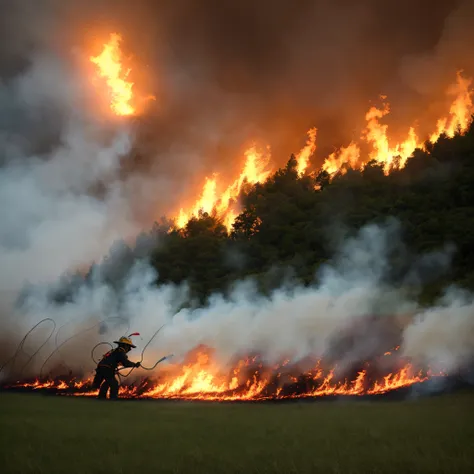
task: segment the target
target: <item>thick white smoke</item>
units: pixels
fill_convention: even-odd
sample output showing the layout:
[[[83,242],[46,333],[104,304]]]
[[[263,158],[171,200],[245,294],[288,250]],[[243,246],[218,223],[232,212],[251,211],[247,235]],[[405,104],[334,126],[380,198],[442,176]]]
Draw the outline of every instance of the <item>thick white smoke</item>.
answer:
[[[366,227],[355,237],[345,239],[333,263],[321,269],[315,285],[308,288],[291,286],[274,292],[268,297],[258,296],[253,280],[238,283],[228,298],[214,294],[206,308],[176,310],[186,298],[186,287],[154,287],[154,270],[142,261],[130,271],[124,290],[117,294],[98,273],[90,283],[78,287],[70,302],[58,306],[50,301],[49,290],[62,274],[86,267],[103,257],[115,240],[134,236],[141,230],[133,203],[162,193],[164,202],[176,189],[176,178],[161,177],[150,181],[135,172],[123,180],[118,177],[121,165],[128,157],[133,137],[127,125],[104,121],[91,108],[90,86],[67,61],[39,46],[38,37],[48,36],[42,27],[31,36],[38,50],[29,51],[30,39],[21,44],[21,64],[17,66],[8,53],[8,70],[0,83],[0,316],[4,332],[15,344],[40,318],[53,317],[59,330],[58,343],[110,317],[126,319],[125,324],[110,323],[108,332],[96,327],[65,344],[60,355],[73,370],[92,370],[89,349],[102,339],[114,339],[129,330],[143,333],[139,349],[162,323],[168,323],[145,355],[150,360],[173,351],[178,362],[199,343],[214,347],[223,365],[238,354],[258,351],[270,362],[289,356],[295,360],[330,353],[334,338],[367,315],[385,318],[412,316],[403,326],[402,351],[419,362],[452,372],[466,364],[474,354],[474,298],[451,289],[432,309],[421,308],[399,288],[388,285],[390,245],[399,238],[394,225]],[[241,39],[230,30],[230,38],[241,58],[242,82],[228,65],[229,52],[208,27],[196,52],[194,38],[183,45],[186,71],[188,58],[196,58],[204,71],[199,81],[188,79],[189,95],[184,94],[180,83],[173,81],[178,101],[168,102],[170,129],[165,127],[167,158],[159,169],[178,166],[180,180],[184,164],[189,169],[189,154],[175,152],[181,142],[184,123],[190,143],[219,135],[215,110],[228,114],[237,102],[242,106],[239,116],[270,124],[277,117],[276,136],[281,129],[293,131],[290,122],[296,117],[306,117],[297,129],[313,125],[314,113],[323,98],[331,98],[326,116],[346,117],[352,109],[366,110],[366,84],[377,70],[391,72],[377,59],[383,67],[368,69],[358,58],[367,58],[367,46],[379,42],[362,38],[349,75],[344,64],[338,91],[327,94],[329,85],[334,86],[334,58],[340,58],[339,47],[329,50],[320,39],[320,29],[306,28],[315,17],[306,16],[293,27],[303,32],[304,44],[314,52],[313,31],[326,63],[315,60],[308,75],[308,58],[297,42],[283,49],[296,67],[276,53],[274,69],[266,67],[267,42],[260,43],[253,69],[247,67],[255,49],[253,43],[248,52],[240,51]],[[403,82],[416,92],[427,95],[449,82],[457,66],[469,68],[472,62],[467,41],[472,32],[466,19],[473,12],[468,1],[449,17],[435,51],[411,55],[401,66],[398,58],[412,48],[394,48],[392,70],[401,71]],[[337,357],[342,365],[370,354],[385,340],[378,332],[369,332],[349,351]],[[234,86],[240,94],[221,94],[225,101],[209,101],[202,82],[215,96],[214,84]],[[49,329],[41,326],[28,341],[25,353],[32,354],[48,335]],[[36,375],[55,344],[54,336],[27,369]],[[423,265],[444,266],[449,260],[449,251],[422,257]],[[14,304],[26,281],[38,285],[22,307]],[[365,32],[372,8],[362,7],[360,28],[348,30]],[[450,77],[436,79],[430,88],[426,70],[444,70]],[[415,265],[407,282],[412,285],[423,281],[423,270]],[[350,35],[342,41],[347,58],[354,58],[354,41]],[[388,79],[382,77],[370,84],[370,94],[379,93]],[[178,22],[171,37],[181,37],[186,29]],[[346,94],[357,75],[354,100]],[[245,70],[253,78],[263,76],[249,88]],[[217,14],[215,34],[225,31]],[[223,132],[243,127],[231,121]],[[315,79],[323,74],[324,82],[315,89]],[[249,25],[246,15],[242,20],[246,37]],[[317,17],[327,25],[338,23],[325,20],[318,12]],[[130,38],[139,41],[143,38],[130,31]],[[387,49],[382,42],[381,57],[387,57]],[[265,7],[261,16],[267,24],[268,11]],[[268,107],[269,102],[283,103],[282,107]],[[288,93],[287,84],[301,84]],[[294,91],[299,90],[300,102],[294,100]],[[279,37],[284,23],[273,32]],[[216,65],[203,68],[206,59]],[[386,44],[399,44],[396,36]],[[47,367],[51,368],[59,360],[57,356]],[[201,119],[209,115],[214,119],[209,122]],[[5,41],[0,50],[10,49]],[[256,22],[255,31],[260,31],[260,22]],[[269,100],[261,100],[267,90]],[[380,57],[376,49],[371,57]]]
[[[105,334],[100,334],[97,327],[66,344],[60,352],[68,367],[76,371],[92,371],[94,364],[90,358],[90,348],[101,340],[112,340],[127,331],[139,331],[143,338],[137,342],[135,359],[150,337],[162,324],[167,324],[145,352],[145,365],[153,365],[154,361],[170,352],[175,354],[175,363],[181,363],[190,350],[201,344],[214,348],[215,356],[221,367],[229,367],[236,357],[257,352],[269,363],[279,362],[288,357],[294,362],[309,357],[331,357],[341,370],[392,348],[393,341],[389,328],[394,326],[400,329],[401,352],[421,366],[451,373],[464,368],[474,354],[474,296],[451,288],[433,308],[420,308],[402,289],[387,285],[386,278],[390,270],[389,254],[399,243],[399,229],[396,222],[390,221],[384,226],[371,225],[364,228],[355,236],[345,239],[333,262],[322,268],[318,275],[318,283],[310,287],[289,286],[275,291],[268,297],[259,296],[252,280],[240,282],[226,299],[218,294],[213,296],[206,308],[176,310],[186,297],[186,287],[155,287],[155,272],[145,261],[139,262],[131,269],[124,288],[118,295],[97,276],[92,284],[79,287],[68,305],[53,305],[44,291],[32,293],[23,309],[29,322],[50,316],[60,325],[67,324],[62,331],[60,342],[105,318],[124,318],[130,325],[110,325]],[[339,352],[333,353],[334,342],[345,333],[357,335],[356,343],[349,345]],[[423,256],[423,262],[430,260],[433,267],[445,266],[450,257],[446,253]],[[51,343],[31,366],[36,372],[55,345]],[[374,316],[373,325],[361,325],[364,317]],[[48,363],[51,369],[58,360],[57,355]],[[411,273],[417,272],[416,260]],[[36,346],[41,342],[37,337]]]
[[[94,261],[102,258],[116,239],[137,235],[139,229],[130,211],[130,201],[125,183],[119,180],[118,174],[122,161],[127,158],[132,138],[126,125],[108,124],[97,117],[90,105],[91,85],[77,77],[75,69],[53,55],[38,54],[33,56],[30,66],[13,80],[0,84],[1,122],[6,124],[0,137],[0,286],[2,327],[6,333],[10,325],[19,323],[12,305],[26,283],[39,284],[52,283],[64,273],[86,268]],[[22,328],[36,320],[37,315],[33,315],[31,320],[23,321]]]
[[[404,352],[422,364],[433,367],[433,369],[448,373],[455,372],[459,369],[467,369],[471,367],[474,359],[474,302],[473,295],[456,288],[449,288],[441,300],[434,306],[419,312],[416,319],[406,329],[404,333]]]
[[[457,293],[451,288],[434,308],[423,309],[402,290],[386,283],[390,271],[389,252],[400,243],[399,229],[396,222],[389,221],[385,227],[371,225],[364,228],[354,237],[346,239],[332,263],[321,269],[315,285],[310,287],[290,287],[274,291],[268,298],[259,296],[252,280],[237,284],[229,298],[216,295],[206,308],[194,310],[184,309],[173,315],[166,311],[163,296],[169,293],[158,290],[142,291],[131,295],[128,303],[133,325],[146,333],[165,322],[169,322],[156,345],[161,352],[172,352],[182,356],[201,343],[216,349],[218,357],[225,363],[239,354],[257,352],[270,362],[277,362],[289,355],[293,361],[309,356],[322,357],[330,351],[334,341],[341,333],[352,330],[363,316],[375,316],[376,320],[398,325],[402,332],[402,352],[420,364],[449,372],[459,369],[474,355],[474,296],[468,293]],[[389,350],[390,339],[379,331],[372,332],[369,326],[353,349],[338,357],[338,364],[346,364],[372,356],[377,349]],[[422,279],[420,268],[430,262],[433,269],[447,266],[452,248],[443,252],[435,253],[413,261],[410,284],[415,273]]]

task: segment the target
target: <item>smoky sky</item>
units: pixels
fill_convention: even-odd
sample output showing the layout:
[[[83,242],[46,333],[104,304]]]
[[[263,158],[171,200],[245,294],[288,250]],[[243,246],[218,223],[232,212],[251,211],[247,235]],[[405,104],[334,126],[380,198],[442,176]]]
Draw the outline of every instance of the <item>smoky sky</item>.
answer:
[[[230,180],[242,165],[243,151],[252,140],[271,145],[274,165],[279,166],[302,147],[306,139],[305,132],[314,125],[318,128],[318,148],[313,163],[317,166],[334,148],[358,139],[365,123],[364,115],[371,104],[380,105],[379,94],[387,94],[393,110],[387,120],[394,134],[404,135],[411,124],[418,123],[421,133],[430,133],[439,115],[450,108],[444,93],[449,84],[454,82],[457,68],[472,74],[474,63],[470,50],[474,37],[470,24],[474,17],[474,2],[467,0],[448,2],[423,0],[301,1],[239,1],[199,0],[163,1],[143,0],[134,2],[109,0],[76,2],[22,0],[18,2],[3,2],[0,35],[0,81],[8,84],[27,69],[36,55],[47,52],[61,58],[71,71],[72,55],[86,56],[114,30],[123,36],[123,49],[132,67],[136,90],[157,96],[145,113],[135,120],[136,134],[133,152],[125,171],[156,177],[156,189],[140,186],[140,201],[147,199],[158,213],[175,211],[182,198],[199,191],[205,176],[217,171]],[[34,117],[26,113],[1,118],[3,127],[40,149],[58,138],[62,121],[60,112],[50,104]]]

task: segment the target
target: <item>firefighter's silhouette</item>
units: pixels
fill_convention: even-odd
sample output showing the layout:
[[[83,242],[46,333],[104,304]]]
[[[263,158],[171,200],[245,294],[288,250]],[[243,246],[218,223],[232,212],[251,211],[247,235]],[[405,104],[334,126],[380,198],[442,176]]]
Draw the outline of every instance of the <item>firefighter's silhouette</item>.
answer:
[[[129,337],[122,337],[113,343],[118,344],[118,347],[106,353],[97,365],[96,372],[93,383],[94,388],[99,388],[98,399],[107,399],[107,393],[110,388],[110,399],[113,400],[118,398],[119,383],[115,377],[115,374],[119,366],[128,367],[140,367],[140,362],[133,363],[128,359],[127,354],[131,349],[136,347]]]

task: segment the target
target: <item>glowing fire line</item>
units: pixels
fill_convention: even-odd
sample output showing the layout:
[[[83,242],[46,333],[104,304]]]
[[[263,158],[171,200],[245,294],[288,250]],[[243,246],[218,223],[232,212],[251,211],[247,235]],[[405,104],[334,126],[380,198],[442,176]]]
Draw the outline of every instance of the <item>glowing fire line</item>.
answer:
[[[369,160],[374,160],[381,165],[386,175],[393,169],[402,169],[417,148],[425,149],[424,142],[418,137],[414,126],[408,128],[406,139],[392,145],[388,133],[388,125],[380,122],[390,111],[390,105],[385,101],[380,108],[374,106],[369,109],[365,117],[367,124],[360,137],[361,143],[369,146],[368,161],[361,158],[361,145],[353,141],[348,145],[339,148],[325,158],[320,170],[326,171],[331,177],[338,173],[344,173],[347,167],[360,170]],[[200,211],[216,214],[230,231],[239,210],[237,200],[245,183],[253,184],[263,183],[271,173],[269,166],[271,155],[268,147],[263,151],[252,145],[245,153],[245,162],[239,177],[227,186],[221,184],[217,174],[205,178],[199,198],[191,206],[181,207],[175,219],[178,228],[184,228],[190,217],[198,217]],[[111,109],[118,115],[132,115],[136,113],[132,88],[134,84],[128,80],[130,70],[123,70],[120,46],[121,36],[115,33],[110,35],[109,41],[103,45],[103,51],[97,56],[91,56],[89,60],[97,66],[99,76],[105,79],[111,94]],[[463,134],[469,127],[473,111],[472,88],[472,79],[464,77],[461,69],[456,75],[456,82],[447,89],[447,94],[454,97],[447,115],[437,120],[435,130],[427,138],[428,142],[435,143],[443,133],[452,138],[459,130]],[[296,154],[296,169],[299,177],[308,172],[311,158],[316,151],[316,128],[312,128],[307,132],[308,136],[307,144]]]
[[[215,210],[217,215],[223,217],[227,228],[230,230],[236,215],[235,208],[229,204],[237,198],[241,190],[242,183],[246,180],[252,184],[264,182],[270,172],[265,166],[269,161],[268,155],[263,163],[259,156],[254,147],[246,152],[247,160],[240,177],[219,196],[217,176],[206,179],[201,196],[195,203],[191,210],[186,213],[182,208],[176,221],[179,228],[184,227],[191,216],[198,216],[200,210],[210,213]],[[368,160],[374,160],[382,166],[386,175],[393,169],[403,169],[416,148],[425,149],[424,143],[418,138],[414,127],[409,127],[406,140],[391,146],[388,134],[388,126],[379,121],[390,113],[390,107],[388,103],[383,103],[383,108],[371,107],[365,116],[367,125],[361,137],[362,141],[366,143],[372,148],[368,156]],[[463,134],[469,127],[473,110],[471,79],[464,78],[459,70],[456,83],[448,89],[448,94],[456,96],[449,110],[449,115],[437,121],[436,131],[430,135],[429,141],[434,144],[443,133],[452,138],[458,130]],[[357,143],[351,142],[348,146],[340,148],[332,153],[325,159],[321,168],[331,176],[344,171],[346,166],[355,169],[362,169],[366,162],[361,159],[361,148]],[[308,130],[308,141],[304,148],[296,155],[298,176],[301,176],[308,172],[311,157],[316,149],[316,128]],[[258,157],[253,160],[259,163],[259,167],[250,174],[248,170],[249,156]]]
[[[421,371],[415,372],[413,367],[409,364],[397,371],[388,374],[379,380],[369,382],[367,370],[361,370],[354,380],[336,381],[333,369],[326,373],[319,367],[299,376],[307,388],[299,390],[290,387],[298,383],[299,377],[288,376],[289,382],[281,382],[281,372],[276,372],[265,376],[256,372],[246,379],[238,381],[241,370],[249,365],[249,361],[241,361],[234,370],[232,378],[223,378],[203,368],[199,364],[187,365],[181,368],[181,374],[166,376],[166,382],[146,381],[143,385],[121,386],[119,394],[125,398],[185,399],[194,400],[237,401],[277,400],[318,397],[335,395],[344,396],[357,396],[382,394],[428,380],[429,376]],[[34,390],[53,390],[59,394],[78,396],[97,396],[97,390],[91,390],[92,377],[84,380],[38,380],[28,383],[18,382],[8,388],[24,388]]]

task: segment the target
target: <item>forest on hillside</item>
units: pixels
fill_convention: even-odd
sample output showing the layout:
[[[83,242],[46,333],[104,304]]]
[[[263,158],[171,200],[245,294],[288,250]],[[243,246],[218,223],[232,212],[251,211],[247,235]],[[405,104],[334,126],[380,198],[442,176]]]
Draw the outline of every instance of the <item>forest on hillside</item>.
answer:
[[[133,247],[123,242],[116,242],[102,262],[93,265],[87,274],[65,278],[60,290],[56,290],[55,301],[66,299],[73,283],[90,281],[97,272],[112,286],[120,285],[136,259],[148,258],[157,273],[156,285],[188,283],[191,300],[202,305],[212,293],[226,293],[235,281],[251,277],[258,283],[259,290],[265,293],[283,284],[290,274],[293,282],[306,285],[316,282],[318,267],[331,259],[341,237],[349,235],[369,223],[382,223],[393,217],[400,223],[402,241],[406,252],[403,258],[396,251],[390,258],[392,284],[402,280],[409,257],[444,249],[448,244],[453,248],[452,261],[448,272],[434,273],[425,281],[421,299],[433,299],[449,283],[455,283],[465,288],[474,289],[474,126],[472,122],[469,131],[450,138],[442,135],[435,144],[426,143],[426,151],[417,149],[403,169],[393,169],[387,176],[376,162],[370,162],[361,170],[345,169],[331,179],[326,172],[298,177],[294,156],[262,184],[248,185],[241,196],[241,211],[229,232],[217,216],[204,213],[189,220],[183,229],[176,228],[166,217],[138,237]]]

